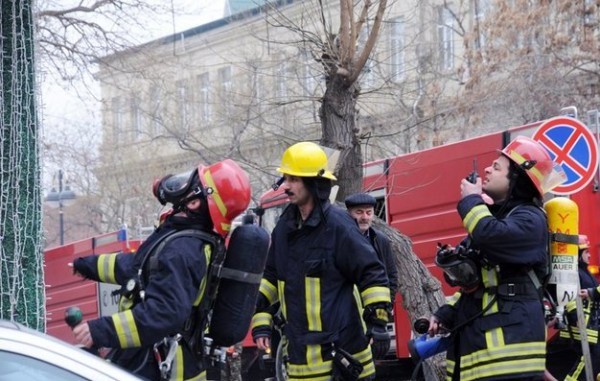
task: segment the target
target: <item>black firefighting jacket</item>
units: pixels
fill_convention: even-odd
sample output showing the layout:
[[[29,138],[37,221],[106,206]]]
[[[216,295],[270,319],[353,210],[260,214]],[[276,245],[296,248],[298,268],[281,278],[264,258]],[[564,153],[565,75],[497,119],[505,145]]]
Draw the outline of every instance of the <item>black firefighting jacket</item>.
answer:
[[[190,220],[174,216],[161,225],[140,247],[134,255],[117,253],[80,258],[74,262],[75,269],[87,278],[98,281],[122,285],[123,293],[120,300],[118,313],[88,322],[95,346],[113,348],[110,360],[150,380],[159,380],[160,376],[152,347],[164,338],[184,331],[184,326],[193,315],[193,309],[199,305],[204,295],[207,269],[211,259],[211,246],[199,238],[186,236],[175,238],[167,244],[161,252],[154,256],[157,260],[153,273],[144,275],[143,301],[137,289],[132,294],[125,291],[127,281],[140,283],[137,274],[147,253],[154,243],[175,230],[192,229],[205,230],[201,226],[190,224]],[[177,349],[176,357],[172,364],[171,380],[194,380],[204,376],[201,365],[183,339]],[[167,348],[159,347],[163,358]]]
[[[376,251],[380,260],[384,265],[388,278],[390,290],[390,296],[393,304],[398,287],[398,272],[396,267],[395,258],[391,248],[390,240],[382,233],[371,227],[366,232],[367,236],[370,240]]]
[[[315,380],[330,380],[332,368],[332,349],[338,346],[351,354],[364,365],[361,378],[374,375],[375,370],[362,316],[363,306],[390,305],[390,294],[385,270],[371,244],[360,232],[355,222],[347,212],[325,202],[315,208],[307,220],[299,227],[299,212],[297,206],[291,205],[284,211],[273,232],[270,250],[260,290],[253,327],[263,324],[269,324],[268,306],[279,301],[286,324],[283,330],[288,342],[288,375],[290,380],[308,379]]]
[[[514,201],[502,212],[498,205],[487,207],[479,195],[470,195],[458,202],[458,211],[468,232],[474,248],[480,250],[477,257],[482,281],[477,291],[468,293],[457,293],[448,304],[441,307],[435,314],[445,326],[455,330],[447,355],[447,380],[473,380],[520,379],[544,376],[546,350],[544,315],[539,291],[530,275],[530,270],[547,267],[548,255],[547,251],[548,231],[545,214],[539,207],[529,203]]]

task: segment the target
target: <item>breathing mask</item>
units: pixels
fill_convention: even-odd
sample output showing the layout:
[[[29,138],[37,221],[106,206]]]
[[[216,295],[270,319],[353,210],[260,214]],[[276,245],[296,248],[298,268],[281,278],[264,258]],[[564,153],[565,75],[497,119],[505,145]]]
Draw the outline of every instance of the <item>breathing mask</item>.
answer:
[[[160,179],[155,180],[153,186],[153,193],[162,205],[169,203],[173,204],[174,209],[178,209],[180,210],[189,202],[195,199],[204,197],[204,189],[200,182],[197,169],[185,172],[175,175],[168,175]]]
[[[449,285],[461,287],[465,291],[471,290],[477,287],[481,280],[479,271],[479,267],[475,259],[476,252],[461,245],[455,248],[448,245],[444,245],[438,244],[438,249],[434,263],[444,271],[444,277]]]

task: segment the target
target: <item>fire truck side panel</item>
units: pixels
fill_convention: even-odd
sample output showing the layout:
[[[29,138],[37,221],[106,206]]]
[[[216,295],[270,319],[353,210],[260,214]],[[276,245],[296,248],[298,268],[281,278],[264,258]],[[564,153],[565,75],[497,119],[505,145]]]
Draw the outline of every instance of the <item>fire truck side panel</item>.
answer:
[[[478,174],[482,175],[484,167],[497,157],[497,151],[502,145],[502,133],[483,136],[473,139],[400,156],[388,160],[388,167],[386,193],[387,223],[409,237],[413,243],[413,250],[434,276],[441,280],[443,275],[433,264],[437,242],[456,244],[464,237],[465,232],[456,210],[456,204],[460,196],[459,180],[473,171],[473,160],[477,159]],[[411,329],[412,323],[409,319],[408,314],[402,307],[402,302],[400,294],[394,304],[395,331],[396,335],[396,353],[399,359],[409,357],[407,343],[412,334]],[[452,293],[451,289],[442,281],[446,295]],[[365,185],[371,180],[366,176]]]

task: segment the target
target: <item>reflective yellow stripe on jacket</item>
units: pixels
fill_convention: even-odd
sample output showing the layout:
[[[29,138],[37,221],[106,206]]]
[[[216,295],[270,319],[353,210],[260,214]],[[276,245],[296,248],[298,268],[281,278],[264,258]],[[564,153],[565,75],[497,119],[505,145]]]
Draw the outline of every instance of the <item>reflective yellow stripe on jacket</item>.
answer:
[[[572,339],[581,342],[581,336],[579,328],[577,325],[570,325],[565,329],[561,329],[559,334],[561,338]],[[598,330],[591,328],[586,328],[587,338],[589,344],[594,344],[598,343]],[[584,313],[585,327],[588,327],[591,311],[590,307],[590,303],[588,302],[583,311]],[[567,303],[565,307],[568,313],[576,312],[576,304],[575,299]]]
[[[482,280],[485,289],[489,289],[498,286],[499,282],[499,277],[495,267],[487,267],[483,266],[481,270]],[[484,315],[488,315],[499,312],[498,301],[494,299],[494,295],[490,294],[489,292],[485,291],[482,297],[482,309],[488,308]]]
[[[477,205],[470,210],[466,215],[463,220],[463,225],[467,230],[469,234],[472,234],[477,224],[482,218],[490,216],[491,218],[492,214],[486,205],[482,204],[481,205]]]
[[[268,300],[268,304],[271,305],[278,301],[278,294],[276,286],[264,278],[263,278],[260,283],[259,292],[263,294],[266,298]]]
[[[110,254],[102,254],[98,256],[97,265],[97,270],[99,281],[107,283],[116,284],[115,265],[116,259],[119,254],[117,253]]]
[[[305,309],[307,316],[308,331],[322,331],[321,310],[321,301],[320,294],[321,290],[320,283],[320,278],[310,277],[305,277]]]
[[[390,288],[383,286],[373,286],[375,287],[370,287],[366,289],[361,292],[361,296],[364,307],[375,303],[390,303]]]
[[[309,345],[307,349],[307,365],[288,364],[288,372],[289,380],[296,380],[327,381],[331,379],[331,375],[333,363],[331,360],[323,361],[321,355],[321,345]],[[361,363],[364,368],[360,375],[361,379],[375,374],[375,366],[372,357],[370,345],[364,350],[352,356]]]
[[[543,372],[545,368],[546,342],[530,342],[528,343],[504,344],[496,347],[492,347],[475,352],[469,355],[461,356],[461,381],[467,381],[480,379],[492,376],[498,376],[514,374],[517,369],[520,373],[533,372]]]
[[[193,304],[194,307],[198,307],[204,296],[208,279],[208,270],[211,262],[212,252],[212,247],[206,243],[204,246],[204,253],[205,259],[207,266],[204,274],[203,275],[202,279],[196,299]]]
[[[273,326],[273,319],[271,314],[267,312],[261,312],[253,315],[251,323],[251,329],[253,329],[260,326],[268,326],[272,328]]]
[[[199,374],[193,377],[186,379],[184,377],[184,367],[183,354],[182,347],[178,345],[175,357],[173,360],[171,367],[171,373],[168,381],[207,381],[206,371],[203,371]]]
[[[131,310],[126,311],[117,313],[112,315],[112,319],[117,335],[121,348],[139,347],[141,343],[137,327],[134,318],[133,314]]]

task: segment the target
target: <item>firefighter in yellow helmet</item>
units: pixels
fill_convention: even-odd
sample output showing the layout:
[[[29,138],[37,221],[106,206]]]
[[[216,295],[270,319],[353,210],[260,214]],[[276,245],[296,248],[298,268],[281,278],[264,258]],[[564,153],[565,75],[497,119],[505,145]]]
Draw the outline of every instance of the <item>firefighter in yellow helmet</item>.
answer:
[[[542,195],[560,182],[551,179],[565,180],[554,169],[553,161],[547,151],[538,143],[526,137],[517,137],[501,151],[499,157],[486,169],[483,178],[478,178],[472,182],[464,178],[460,183],[461,198],[456,208],[469,235],[455,248],[441,246],[437,253],[436,262],[444,271],[448,282],[461,288],[449,302],[438,309],[430,319],[429,331],[431,335],[443,332],[450,332],[452,339],[447,351],[447,380],[541,380],[545,376],[546,330],[542,301],[541,287],[548,273],[548,231],[546,217],[541,207]],[[487,205],[482,196],[483,192],[493,200],[493,205]]]
[[[292,145],[284,152],[278,172],[283,174],[282,186],[291,203],[283,212],[272,234],[270,250],[257,302],[257,312],[253,318],[252,333],[259,349],[269,348],[272,322],[268,307],[279,301],[285,322],[284,333],[287,340],[287,375],[290,380],[374,380],[375,370],[369,343],[372,340],[389,344],[390,338],[386,330],[391,304],[387,277],[384,267],[373,248],[361,234],[354,220],[343,209],[332,206],[328,200],[335,177],[328,167],[327,156],[321,147],[311,142],[303,142]],[[358,305],[354,295],[355,286],[359,291],[364,309]],[[363,316],[366,323],[366,331],[363,327]]]

